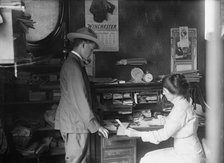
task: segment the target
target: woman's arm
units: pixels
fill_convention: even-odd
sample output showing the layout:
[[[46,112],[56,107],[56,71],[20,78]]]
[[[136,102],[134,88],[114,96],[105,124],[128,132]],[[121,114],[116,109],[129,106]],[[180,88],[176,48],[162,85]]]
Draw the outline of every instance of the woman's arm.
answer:
[[[126,131],[127,136],[133,137],[134,136],[141,137],[143,141],[150,142],[156,144],[157,144],[162,141],[164,141],[168,139],[172,136],[174,135],[183,127],[186,116],[187,116],[185,110],[185,106],[177,105],[176,108],[174,108],[166,119],[166,121],[164,125],[164,128],[158,130],[142,132],[131,129],[126,129],[129,131]]]

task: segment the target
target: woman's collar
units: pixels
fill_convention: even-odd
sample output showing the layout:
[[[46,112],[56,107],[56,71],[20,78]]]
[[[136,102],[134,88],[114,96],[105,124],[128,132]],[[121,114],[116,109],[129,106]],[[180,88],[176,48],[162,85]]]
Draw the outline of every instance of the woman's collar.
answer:
[[[177,96],[170,102],[174,103],[172,104],[177,103],[175,102],[183,99],[185,98],[181,96]]]

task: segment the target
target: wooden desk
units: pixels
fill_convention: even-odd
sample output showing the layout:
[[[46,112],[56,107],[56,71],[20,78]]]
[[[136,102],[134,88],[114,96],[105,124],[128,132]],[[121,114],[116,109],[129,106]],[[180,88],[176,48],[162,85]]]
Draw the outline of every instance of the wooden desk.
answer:
[[[159,149],[171,147],[173,146],[173,138],[169,138],[168,140],[164,141],[159,144],[153,144],[148,142],[144,142],[139,138],[130,138],[126,136],[117,136],[116,133],[111,133],[108,139],[103,138],[95,134],[91,136],[92,145],[91,148],[91,162],[104,163],[138,163],[143,156],[148,152]],[[198,134],[200,141],[205,135],[205,128],[204,126],[200,126],[198,130]],[[148,130],[153,130],[161,128],[161,126],[156,127],[154,126],[151,128],[142,128],[139,130],[150,131]]]
[[[94,144],[94,148],[92,145],[91,148],[91,162],[104,163],[136,163],[136,138],[130,138],[126,136],[124,136],[110,135],[108,139],[103,138],[95,134],[93,134],[91,139],[93,142],[93,138],[95,142]],[[95,156],[92,155],[93,153]]]
[[[114,132],[110,134],[108,139],[104,138],[101,137],[96,134],[91,135],[91,162],[104,163],[137,163],[137,159],[138,155],[137,150],[137,141],[142,140],[138,138],[131,138],[127,136],[122,136],[116,135],[116,132]],[[156,127],[154,126],[151,128],[140,128],[138,129],[146,131],[150,130],[154,130],[162,127],[160,126]]]

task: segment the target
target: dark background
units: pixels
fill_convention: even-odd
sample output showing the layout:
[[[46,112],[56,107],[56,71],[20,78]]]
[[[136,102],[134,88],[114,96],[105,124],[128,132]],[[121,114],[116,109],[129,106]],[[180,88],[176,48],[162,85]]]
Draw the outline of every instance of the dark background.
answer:
[[[204,36],[204,1],[200,0],[190,1],[185,0],[185,1],[174,0],[168,1],[157,1],[135,0],[119,0],[118,6],[119,6],[119,52],[95,52],[96,63],[95,72],[96,77],[110,77],[128,81],[130,78],[130,71],[133,66],[118,66],[115,64],[118,60],[126,58],[134,58],[141,57],[146,59],[148,63],[147,65],[140,66],[144,71],[148,70],[153,75],[155,79],[161,74],[170,74],[170,60],[171,56],[170,49],[170,28],[178,28],[181,26],[186,26],[197,29],[197,54],[198,60],[197,64],[199,72],[203,75],[205,74],[205,54],[206,52]],[[83,0],[72,0],[70,3],[69,31],[71,32],[85,25],[85,12],[84,7],[85,5]],[[204,87],[204,79],[202,79],[200,84],[203,89]]]

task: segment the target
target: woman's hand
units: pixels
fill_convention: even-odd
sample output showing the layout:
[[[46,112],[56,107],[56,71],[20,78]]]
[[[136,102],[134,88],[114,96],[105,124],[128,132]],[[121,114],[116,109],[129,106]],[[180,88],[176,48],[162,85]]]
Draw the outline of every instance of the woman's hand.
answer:
[[[141,137],[141,132],[133,129],[132,128],[128,128],[126,129],[125,130],[125,135],[127,135],[129,137]]]
[[[104,138],[108,138],[109,132],[107,129],[101,126],[98,130],[98,134],[104,137]]]

